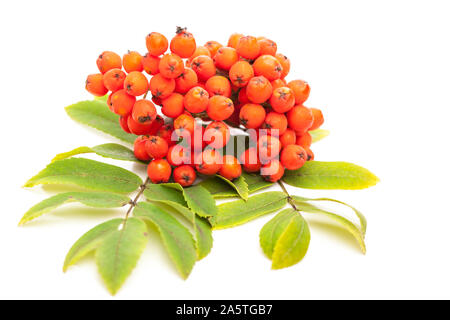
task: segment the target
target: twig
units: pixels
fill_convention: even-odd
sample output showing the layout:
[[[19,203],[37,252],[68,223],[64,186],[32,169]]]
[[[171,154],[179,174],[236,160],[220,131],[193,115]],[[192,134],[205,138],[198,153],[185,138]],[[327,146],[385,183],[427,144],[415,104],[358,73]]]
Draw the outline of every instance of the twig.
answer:
[[[294,200],[288,192],[286,188],[283,183],[279,179],[278,183],[287,197],[287,199],[289,203],[295,211],[300,212],[296,206]]]
[[[132,210],[136,205],[139,199],[146,188],[147,185],[150,181],[151,180],[147,177],[146,181],[140,186],[139,191],[136,196],[131,202],[130,200],[130,206],[128,209],[124,220],[126,222]]]

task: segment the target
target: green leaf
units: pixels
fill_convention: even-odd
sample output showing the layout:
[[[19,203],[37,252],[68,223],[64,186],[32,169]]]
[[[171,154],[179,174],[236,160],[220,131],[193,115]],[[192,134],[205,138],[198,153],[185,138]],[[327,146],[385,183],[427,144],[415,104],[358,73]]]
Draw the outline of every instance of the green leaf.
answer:
[[[296,213],[295,209],[289,208],[278,213],[277,215],[264,225],[260,232],[260,244],[263,251],[269,259],[272,259],[272,256],[276,242],[289,223],[292,217],[292,212]]]
[[[148,241],[146,224],[138,218],[130,218],[122,224],[122,229],[114,231],[104,238],[96,252],[96,262],[100,273],[108,289],[113,295],[117,292],[136,265]]]
[[[46,199],[37,204],[28,210],[19,222],[20,226],[64,204],[72,202],[79,202],[87,206],[99,208],[112,208],[121,207],[127,204],[131,199],[126,196],[112,193],[96,192],[69,192],[56,195]]]
[[[277,211],[285,206],[287,202],[286,196],[283,192],[273,191],[258,194],[249,198],[247,202],[242,199],[222,204],[218,206],[219,210],[218,214],[215,216],[210,218],[210,221],[214,229],[220,229],[232,227],[243,224],[262,215]]]
[[[273,247],[273,251],[271,256],[272,260],[272,269],[279,269],[291,266],[302,260],[308,249],[310,241],[310,230],[305,220],[299,213],[294,210],[290,210],[287,214],[290,218],[285,217],[280,219],[289,219],[276,227],[275,230],[277,237]]]
[[[129,193],[136,190],[142,183],[141,178],[129,171],[116,166],[92,160],[81,158],[71,158],[53,162],[26,183],[23,187],[32,187],[41,184],[57,184],[74,185],[88,189],[102,191],[121,193]]]
[[[314,143],[319,141],[323,139],[329,135],[330,133],[330,131],[322,129],[318,129],[310,131],[309,132],[312,138],[312,142]]]
[[[123,219],[114,219],[96,226],[90,230],[81,237],[75,243],[71,248],[67,254],[64,262],[63,271],[65,272],[69,266],[74,264],[87,254],[96,249],[102,243],[103,239],[114,231],[118,230],[119,226],[123,223]]]
[[[110,111],[106,103],[100,100],[92,100],[90,101],[82,101],[66,107],[66,112],[73,120],[92,127],[128,143],[133,144],[136,137],[136,135],[126,133],[121,127],[119,123],[119,116]]]
[[[354,207],[348,204],[341,201],[329,198],[307,198],[298,196],[294,196],[294,198],[298,201],[308,202],[309,201],[328,201],[338,203],[346,206],[353,210],[360,222],[361,230],[361,231],[364,237],[365,236],[367,227],[367,221],[364,215],[358,210]]]
[[[242,199],[247,200],[248,200],[249,192],[248,186],[246,182],[244,177],[242,175],[236,179],[232,181],[229,180],[224,177],[217,175],[218,178],[224,181],[232,187]]]
[[[208,190],[212,194],[214,198],[221,198],[238,197],[239,195],[228,183],[224,183],[224,181],[218,177],[214,176],[203,181],[199,184]],[[247,184],[249,194],[251,194],[262,189],[269,187],[273,184],[264,180],[261,176],[256,174],[242,173],[242,176]]]
[[[181,191],[189,208],[195,213],[202,217],[209,217],[214,216],[217,212],[217,207],[214,199],[207,189],[206,189],[200,185],[190,186],[192,187],[183,188],[180,184],[176,183],[166,183],[161,185]]]
[[[305,163],[304,166],[297,170],[292,171],[286,170],[283,180],[286,183],[296,187],[311,189],[339,189],[354,190],[367,188],[375,185],[380,180],[368,170],[355,164],[344,162],[327,162],[311,161]]]
[[[366,248],[364,240],[364,236],[357,226],[347,219],[334,213],[321,209],[313,205],[298,199],[296,196],[292,196],[298,209],[298,210],[306,212],[326,215],[341,225],[355,237],[359,244],[361,249],[364,254],[366,253]]]
[[[85,146],[77,148],[68,152],[57,154],[52,161],[62,160],[76,155],[90,153],[95,153],[103,157],[119,160],[141,162],[134,156],[134,152],[128,148],[118,144],[112,143],[107,143],[90,148]]]
[[[163,211],[152,203],[139,202],[134,210],[135,217],[141,217],[148,220],[154,224],[159,231],[164,244],[170,256],[178,270],[184,279],[188,277],[195,263],[197,258],[194,241],[190,232],[179,222],[175,218]]]
[[[193,224],[196,243],[197,256],[199,260],[207,256],[211,250],[213,242],[211,226],[207,220],[196,215],[189,209],[182,193],[175,189],[161,185],[151,184],[146,189],[144,192],[144,196],[150,201],[167,205],[169,206],[178,212],[188,221]]]

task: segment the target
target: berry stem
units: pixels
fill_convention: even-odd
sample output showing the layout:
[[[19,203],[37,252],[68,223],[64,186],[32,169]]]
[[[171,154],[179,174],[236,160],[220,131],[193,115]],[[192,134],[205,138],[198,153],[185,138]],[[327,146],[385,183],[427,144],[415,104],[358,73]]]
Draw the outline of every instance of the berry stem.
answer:
[[[300,212],[296,206],[294,200],[288,192],[286,188],[282,182],[283,181],[279,180],[278,183],[287,197],[287,199],[289,203],[292,207],[293,209],[299,213],[301,213]]]
[[[139,199],[143,193],[146,188],[147,184],[151,181],[150,180],[147,176],[147,178],[143,184],[139,187],[139,190],[137,194],[134,199],[129,202],[130,206],[128,209],[124,220],[127,221],[128,218],[132,210],[136,205]]]

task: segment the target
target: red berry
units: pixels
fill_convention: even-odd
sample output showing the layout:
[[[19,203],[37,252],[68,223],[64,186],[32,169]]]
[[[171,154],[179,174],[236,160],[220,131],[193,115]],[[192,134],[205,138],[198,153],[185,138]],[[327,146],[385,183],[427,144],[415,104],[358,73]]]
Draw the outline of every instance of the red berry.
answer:
[[[187,165],[183,165],[174,169],[173,174],[174,181],[184,187],[185,187],[189,186],[193,184],[196,178],[196,174],[194,169],[191,166]]]
[[[237,159],[232,155],[225,155],[223,158],[223,162],[222,166],[219,171],[219,174],[229,180],[233,180],[239,177],[242,173],[242,169],[241,165]]]
[[[230,138],[230,131],[227,125],[221,121],[214,121],[209,124],[206,128],[205,132],[203,136],[204,141],[208,143],[208,147],[209,146],[216,149],[223,148],[228,142]]]
[[[290,170],[294,170],[298,169],[303,166],[306,161],[307,161],[307,157],[308,157],[306,152],[301,146],[297,145],[289,145],[285,147],[284,147],[281,153],[281,157],[280,158],[281,162],[286,169]]]
[[[144,100],[139,100],[135,103],[133,108],[132,113],[133,120],[142,124],[151,124],[156,117],[157,113],[157,111],[154,105],[151,101],[143,99]]]
[[[140,136],[138,137],[137,137],[134,143],[134,154],[137,159],[144,161],[149,161],[151,158],[148,154],[145,148],[145,144],[148,138],[147,136]]]
[[[240,157],[240,163],[242,164],[243,168],[246,172],[257,172],[261,169],[261,164],[258,157],[258,153],[256,148],[255,147],[251,147],[242,153]]]
[[[171,175],[171,171],[172,171],[171,167],[167,160],[163,159],[159,159],[155,160],[152,160],[149,164],[147,168],[147,172],[148,176],[152,182],[153,183],[157,184],[158,183],[164,183],[169,181]]]
[[[166,141],[160,137],[158,136],[150,136],[147,140],[145,144],[145,148],[149,156],[154,159],[160,159],[165,158],[168,152],[168,145]]]
[[[269,181],[270,182],[275,182],[279,180],[283,177],[285,171],[283,166],[278,159],[274,159],[262,166],[261,170],[261,174],[265,180]]]

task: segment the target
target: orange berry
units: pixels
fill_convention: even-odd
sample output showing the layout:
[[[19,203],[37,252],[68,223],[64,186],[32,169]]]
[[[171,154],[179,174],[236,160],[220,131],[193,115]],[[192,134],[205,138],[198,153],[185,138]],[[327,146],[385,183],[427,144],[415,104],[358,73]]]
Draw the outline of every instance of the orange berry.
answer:
[[[156,56],[154,56],[149,53],[148,53],[143,57],[142,62],[143,68],[145,71],[146,72],[151,75],[156,75],[158,72],[159,74],[159,65],[161,58]]]
[[[313,115],[313,123],[309,129],[310,130],[314,130],[319,128],[324,122],[324,118],[321,110],[314,108],[312,108],[310,109]]]
[[[195,166],[197,171],[202,174],[207,175],[215,175],[219,171],[222,166],[222,157],[219,152],[215,149],[206,149],[198,155],[195,160]]]
[[[191,166],[187,165],[183,165],[174,169],[173,174],[174,181],[184,187],[187,187],[193,184],[196,179],[196,175],[195,171]]]
[[[246,90],[247,98],[254,103],[263,103],[267,101],[271,96],[273,91],[270,82],[263,76],[257,76],[259,77],[254,77],[249,80]]]
[[[260,127],[264,122],[266,115],[266,111],[261,105],[257,104],[253,104],[245,104],[240,110],[239,116],[240,122],[244,126],[249,129],[256,129]]]
[[[270,99],[270,103],[272,107],[276,112],[280,113],[284,113],[289,111],[295,104],[295,97],[292,91],[289,87],[282,87],[274,89],[273,93]]]
[[[218,42],[216,41],[208,41],[205,45],[205,47],[209,50],[211,58],[212,57],[214,57],[219,49],[220,48],[223,46]]]
[[[209,56],[202,55],[193,59],[191,63],[191,67],[196,73],[200,81],[205,81],[216,74],[216,68],[213,61]]]
[[[151,133],[153,123],[146,124],[142,124],[134,120],[132,116],[128,116],[127,121],[127,125],[129,129],[132,134],[141,135],[147,135]]]
[[[196,86],[198,82],[198,78],[196,73],[190,68],[185,68],[181,75],[175,79],[176,87],[175,86],[175,91],[183,94],[187,92],[192,88]]]
[[[129,73],[133,71],[137,71],[141,72],[145,69],[143,69],[142,59],[143,59],[142,55],[135,51],[128,51],[123,57],[123,66],[126,72]]]
[[[260,160],[263,164],[278,156],[280,152],[281,148],[281,144],[278,138],[274,136],[266,135],[262,135],[258,140],[257,144],[259,155]]]
[[[236,49],[229,47],[221,47],[213,57],[214,62],[217,68],[228,71],[239,59]]]
[[[225,155],[223,158],[223,163],[221,169],[219,170],[219,174],[229,180],[233,180],[239,177],[242,173],[242,169],[241,165],[237,159],[232,155]]]
[[[279,160],[275,159],[274,159],[262,166],[261,170],[261,174],[266,181],[273,182],[273,183],[279,180],[283,177],[285,171],[283,166]]]
[[[94,74],[88,75],[88,76],[85,83],[85,87],[87,91],[95,96],[104,96],[108,91],[104,84],[104,76],[100,73],[98,74]]]
[[[284,134],[287,128],[288,124],[287,118],[284,114],[275,112],[269,112],[266,116],[266,117],[262,126],[264,129],[268,129],[268,133],[272,135],[274,135],[278,137]]]
[[[254,72],[256,76],[263,76],[270,81],[272,81],[280,78],[282,73],[282,67],[278,60],[274,57],[270,55],[263,55],[258,57],[253,64]]]
[[[238,87],[242,87],[246,86],[251,78],[254,77],[254,71],[252,66],[246,61],[238,61],[230,68],[229,75],[230,80],[234,86]]]
[[[131,71],[126,77],[124,81],[124,88],[127,92],[129,94],[135,96],[139,96],[144,94],[148,91],[149,87],[149,84],[147,79],[143,73],[136,71]]]
[[[174,128],[177,135],[177,136],[182,137],[186,137],[186,136],[190,137],[194,134],[194,130],[196,125],[195,120],[191,115],[185,114],[180,114],[174,121]]]
[[[103,82],[105,87],[110,91],[114,92],[118,90],[123,89],[126,76],[125,72],[119,69],[111,69],[103,75]]]
[[[113,112],[121,116],[128,116],[131,112],[136,101],[135,97],[128,94],[125,89],[122,89],[115,92],[111,95],[110,101],[110,105]]]
[[[234,105],[232,100],[224,96],[217,95],[209,98],[209,103],[207,107],[207,113],[209,117],[213,120],[219,121],[228,119],[233,113],[234,109]]]
[[[182,58],[188,58],[194,54],[196,47],[196,43],[193,35],[184,28],[177,27],[176,35],[172,39],[170,43],[170,50]]]
[[[308,147],[307,147],[305,148],[304,148],[307,154],[307,161],[313,161],[314,159],[314,154],[312,150]]]
[[[290,129],[286,129],[286,131],[279,137],[282,147],[284,147],[291,144],[295,144],[296,142],[296,134],[294,130]]]
[[[299,135],[297,135],[295,144],[296,144],[303,147],[304,148],[308,148],[311,146],[312,142],[312,138],[309,132],[304,132],[303,134]]]
[[[147,169],[148,176],[152,182],[153,183],[157,184],[158,183],[164,183],[169,181],[171,174],[172,169],[171,168],[170,164],[164,159],[158,159],[150,162]]]
[[[168,145],[166,141],[162,138],[158,136],[149,136],[145,144],[145,149],[150,157],[154,159],[160,159],[164,158],[167,154],[168,150]]]
[[[151,78],[149,86],[151,92],[153,96],[157,98],[164,99],[170,96],[173,92],[175,88],[175,81],[174,79],[170,79],[164,78],[161,74],[157,74]]]
[[[210,51],[205,47],[203,46],[198,46],[195,50],[193,54],[191,55],[187,61],[187,65],[190,65],[193,59],[197,57],[198,56],[203,55],[211,57]]]
[[[243,34],[235,33],[231,35],[228,41],[227,47],[231,47],[236,49],[240,38],[244,36]]]
[[[275,56],[280,63],[283,69],[281,74],[281,78],[285,78],[288,74],[290,70],[290,60],[284,55],[279,53]]]
[[[293,80],[288,83],[288,87],[291,88],[292,92],[294,93],[296,104],[301,104],[305,102],[308,98],[310,93],[310,87],[308,83],[302,80]]]
[[[261,169],[261,164],[258,157],[258,153],[256,148],[254,147],[250,147],[252,148],[249,148],[241,154],[240,159],[240,163],[242,164],[244,171],[252,173],[253,172],[257,172]]]
[[[207,91],[201,87],[197,86],[192,88],[188,91],[184,97],[184,101],[183,102],[184,106],[189,112],[194,113],[199,113],[203,112],[207,109],[209,102],[209,95]]]
[[[166,116],[171,118],[175,118],[179,116],[184,112],[183,99],[183,95],[182,95],[178,93],[172,93],[170,96],[162,100],[162,105],[161,112]]]
[[[159,63],[159,70],[160,74],[166,78],[173,79],[174,79],[181,75],[184,70],[184,66],[183,62],[181,58],[175,54],[165,54],[161,59]]]
[[[261,38],[263,39],[259,39],[258,42],[260,46],[260,55],[268,55],[275,56],[277,49],[277,44],[273,41],[269,39],[265,38]]]
[[[145,148],[145,144],[148,138],[147,136],[141,136],[137,137],[134,143],[134,154],[136,158],[142,161],[147,161],[151,160],[151,158],[148,154]]]
[[[122,68],[122,62],[120,56],[113,52],[109,51],[105,51],[99,56],[97,60],[97,64],[99,71],[103,74],[110,70],[115,68],[120,69]]]
[[[289,145],[285,147],[284,147],[281,153],[280,160],[282,164],[286,169],[291,170],[296,170],[303,166],[304,164],[307,160],[307,154],[306,152],[301,146],[297,145]]]
[[[194,154],[180,144],[176,144],[171,146],[168,150],[167,156],[167,160],[171,166],[177,166],[186,164],[193,165],[192,156]]]
[[[146,36],[146,45],[149,53],[154,56],[159,56],[164,53],[165,53],[168,48],[168,42],[167,38],[163,35],[159,33],[155,32],[153,32]]]
[[[223,148],[228,142],[230,138],[230,131],[227,125],[221,121],[214,121],[207,126],[205,131],[203,135],[203,140],[208,143],[208,146],[216,149]]]
[[[241,57],[252,60],[258,57],[260,53],[260,45],[255,37],[251,36],[245,36],[240,38],[237,44],[236,48],[237,52]]]
[[[274,90],[281,87],[287,87],[287,82],[283,79],[277,79],[272,81],[271,80],[271,84],[273,89]]]
[[[142,124],[149,124],[155,120],[157,114],[157,110],[152,102],[148,100],[142,99],[143,100],[139,100],[134,104],[131,116],[133,117],[133,120]]]
[[[306,107],[301,105],[297,105],[292,108],[287,114],[287,116],[289,127],[298,133],[306,132],[310,128],[313,123],[313,115],[310,109]]]
[[[130,129],[128,127],[128,123],[127,125],[128,117],[130,116],[120,116],[119,121],[119,123],[121,127],[125,132],[130,133],[131,133]]]
[[[206,81],[205,86],[209,94],[209,96],[220,95],[228,97],[232,96],[231,95],[231,85],[228,79],[222,76],[221,76],[215,75],[217,76],[213,76]]]
[[[164,139],[168,144],[170,146],[176,143],[172,138],[174,138],[173,135],[174,130],[173,126],[174,125],[169,123],[164,125],[160,128],[157,131],[156,135]]]

